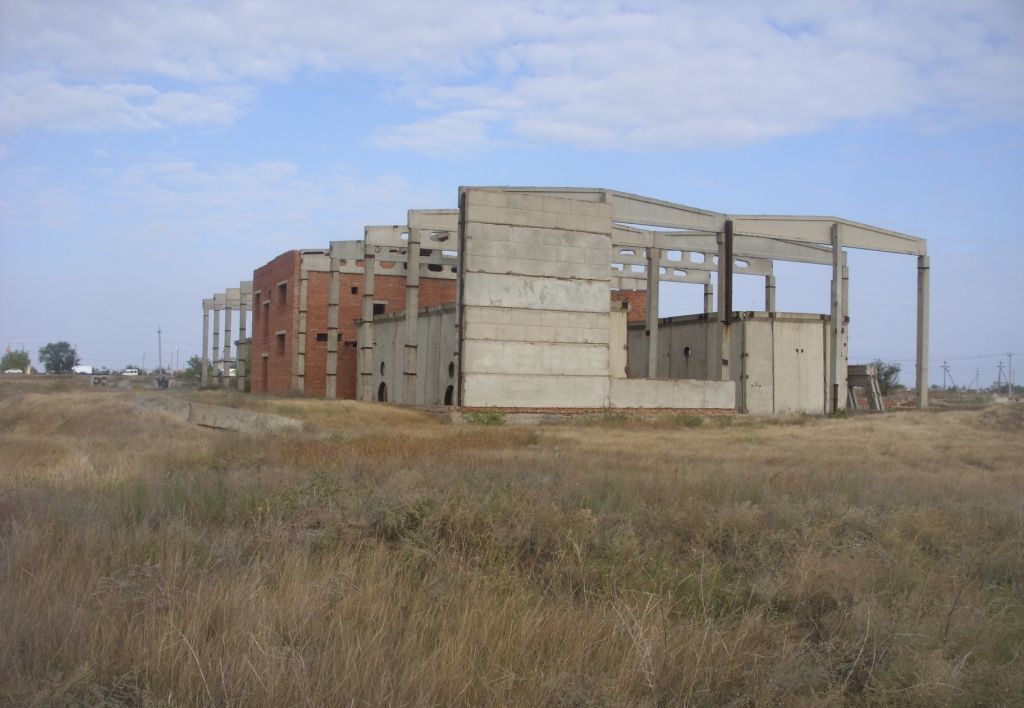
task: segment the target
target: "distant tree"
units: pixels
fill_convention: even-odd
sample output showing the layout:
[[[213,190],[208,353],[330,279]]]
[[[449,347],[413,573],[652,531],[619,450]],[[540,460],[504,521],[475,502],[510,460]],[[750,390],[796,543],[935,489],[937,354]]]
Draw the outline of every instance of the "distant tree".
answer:
[[[186,368],[183,374],[184,378],[195,380],[199,380],[201,376],[202,359],[199,355],[194,355],[188,359]]]
[[[39,360],[47,373],[71,373],[72,367],[80,363],[75,349],[66,341],[50,343],[39,349]]]
[[[876,368],[878,377],[879,385],[882,394],[886,395],[891,391],[903,388],[898,382],[899,375],[901,371],[901,365],[896,363],[888,363],[879,359],[871,362]]]
[[[30,366],[30,358],[27,352],[23,351],[12,351],[8,349],[0,361],[0,371],[5,371],[11,369],[16,369],[24,371]]]

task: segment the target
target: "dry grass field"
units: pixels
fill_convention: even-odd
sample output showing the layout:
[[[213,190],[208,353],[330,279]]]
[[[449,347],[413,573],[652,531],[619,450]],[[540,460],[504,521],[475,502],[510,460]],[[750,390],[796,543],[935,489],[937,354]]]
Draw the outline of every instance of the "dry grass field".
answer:
[[[1024,696],[1024,406],[842,418],[728,419],[597,417],[566,426],[448,425],[398,407],[194,393],[203,400],[276,412],[306,420],[304,433],[259,437],[199,428],[135,408],[130,392],[81,390],[57,383],[6,382],[0,386],[0,699],[16,706],[328,705],[607,706],[1014,705]]]

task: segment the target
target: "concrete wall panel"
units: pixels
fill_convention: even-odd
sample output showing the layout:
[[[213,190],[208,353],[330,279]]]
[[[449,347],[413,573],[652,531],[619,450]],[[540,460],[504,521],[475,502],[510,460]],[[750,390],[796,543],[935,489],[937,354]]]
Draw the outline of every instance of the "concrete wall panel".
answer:
[[[487,373],[532,374],[546,376],[607,376],[609,369],[609,349],[607,345],[569,344],[554,344],[544,342],[467,340],[463,352],[465,373]]]
[[[471,402],[465,405],[476,407],[543,408],[601,408],[607,406],[609,378],[606,374],[601,376],[549,376],[466,373],[464,377],[463,399]]]

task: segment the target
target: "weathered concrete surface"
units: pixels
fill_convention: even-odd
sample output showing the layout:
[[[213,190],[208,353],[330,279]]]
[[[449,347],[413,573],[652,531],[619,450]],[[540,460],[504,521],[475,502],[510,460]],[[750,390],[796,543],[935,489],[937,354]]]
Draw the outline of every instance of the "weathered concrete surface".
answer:
[[[140,410],[165,413],[194,424],[209,427],[247,433],[268,433],[302,430],[302,422],[288,417],[278,415],[192,402],[168,396],[137,396],[136,401],[136,408]]]
[[[732,381],[625,379],[610,379],[609,400],[611,408],[709,409],[734,409],[736,401],[736,384]]]
[[[607,407],[609,371],[611,213],[608,204],[470,188],[465,194],[464,239],[460,253],[462,284],[462,405],[476,407]]]

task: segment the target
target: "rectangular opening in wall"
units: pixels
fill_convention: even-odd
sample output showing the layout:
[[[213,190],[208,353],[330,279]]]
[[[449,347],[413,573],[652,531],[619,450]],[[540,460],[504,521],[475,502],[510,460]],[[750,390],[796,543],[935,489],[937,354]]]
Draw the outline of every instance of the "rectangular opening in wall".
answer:
[[[287,297],[287,282],[283,282],[278,284],[278,300],[279,304],[285,304]]]
[[[261,316],[263,325],[263,335],[268,337],[269,333],[269,319],[270,321],[269,313],[270,299],[263,303],[263,311]]]
[[[373,313],[376,317],[376,315],[381,315],[385,314],[386,303],[373,303]]]
[[[285,353],[285,333],[277,333],[276,338],[277,354],[282,355]]]
[[[328,342],[328,334],[325,332],[321,332],[316,334],[316,342]]]
[[[358,294],[358,287],[356,286],[352,286],[351,289],[351,294],[356,295],[354,294]]]

